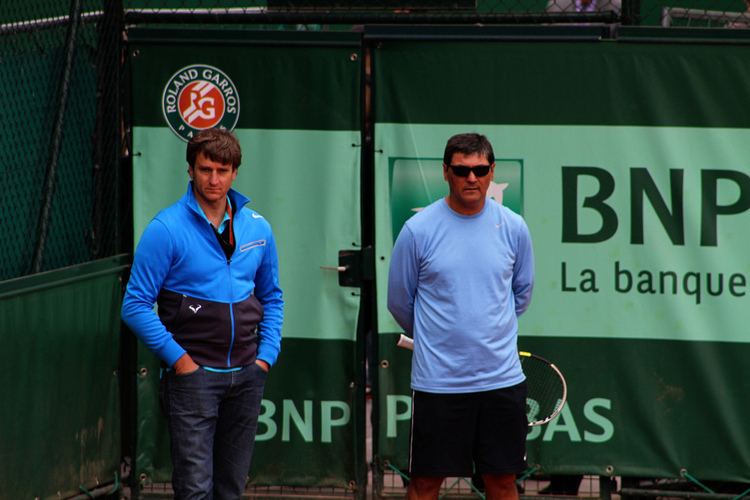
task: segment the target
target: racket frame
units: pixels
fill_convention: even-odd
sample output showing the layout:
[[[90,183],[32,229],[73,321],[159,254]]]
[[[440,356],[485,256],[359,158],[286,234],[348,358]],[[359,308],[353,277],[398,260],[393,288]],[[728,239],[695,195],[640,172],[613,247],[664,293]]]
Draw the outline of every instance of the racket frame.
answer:
[[[545,363],[556,373],[560,380],[562,385],[562,395],[553,412],[548,416],[543,419],[529,422],[529,427],[546,424],[559,415],[566,403],[567,399],[567,382],[560,369],[553,363],[541,356],[525,351],[519,351],[519,357],[535,358]]]
[[[535,420],[528,423],[529,427],[543,425],[549,422],[559,415],[566,403],[568,390],[566,380],[559,368],[553,363],[541,356],[525,351],[519,351],[519,357],[523,357],[536,358],[549,366],[556,374],[559,378],[562,384],[562,395],[552,414],[542,419]],[[414,343],[413,339],[400,333],[396,346],[410,350],[414,349]]]

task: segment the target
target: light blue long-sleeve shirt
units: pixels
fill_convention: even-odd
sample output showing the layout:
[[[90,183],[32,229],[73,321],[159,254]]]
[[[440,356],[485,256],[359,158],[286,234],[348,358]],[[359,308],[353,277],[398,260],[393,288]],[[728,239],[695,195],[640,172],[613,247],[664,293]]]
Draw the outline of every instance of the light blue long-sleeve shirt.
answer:
[[[442,199],[430,205],[407,221],[399,234],[392,253],[388,287],[388,308],[401,327],[414,338],[411,385],[413,389],[427,392],[446,393],[478,392],[516,385],[524,380],[517,352],[518,317],[529,305],[533,286],[534,266],[531,238],[525,221],[518,215],[488,198],[481,213],[470,216],[459,215]]]

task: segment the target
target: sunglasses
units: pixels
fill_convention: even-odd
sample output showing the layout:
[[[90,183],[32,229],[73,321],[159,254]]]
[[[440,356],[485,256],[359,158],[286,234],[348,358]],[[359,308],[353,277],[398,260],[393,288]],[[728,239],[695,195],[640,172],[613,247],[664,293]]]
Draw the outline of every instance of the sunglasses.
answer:
[[[481,165],[470,167],[459,165],[452,165],[447,165],[457,177],[468,177],[472,171],[477,178],[486,176],[490,171],[492,165]]]

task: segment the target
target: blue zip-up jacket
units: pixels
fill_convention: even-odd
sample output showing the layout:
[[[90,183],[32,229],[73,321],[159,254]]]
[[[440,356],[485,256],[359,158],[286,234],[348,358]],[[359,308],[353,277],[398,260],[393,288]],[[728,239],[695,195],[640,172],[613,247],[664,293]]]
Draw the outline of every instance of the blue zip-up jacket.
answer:
[[[145,230],[137,247],[130,277],[122,306],[122,320],[170,368],[186,351],[201,367],[228,368],[249,365],[259,358],[273,366],[280,351],[283,304],[282,293],[279,284],[277,251],[270,225],[261,215],[244,206],[250,200],[235,190],[229,190],[228,196],[234,210],[233,224],[236,247],[228,260],[214,230],[203,215],[194,196],[192,181],[186,193],[178,202],[158,213]],[[153,310],[154,302],[158,304],[158,317]]]

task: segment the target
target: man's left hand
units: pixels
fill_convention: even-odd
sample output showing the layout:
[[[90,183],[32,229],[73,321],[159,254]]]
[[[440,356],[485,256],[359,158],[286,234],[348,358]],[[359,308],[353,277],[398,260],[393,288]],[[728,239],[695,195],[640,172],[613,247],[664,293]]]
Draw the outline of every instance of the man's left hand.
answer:
[[[264,372],[268,373],[270,369],[270,365],[266,362],[262,360],[258,359],[256,359],[255,364],[257,364]]]

